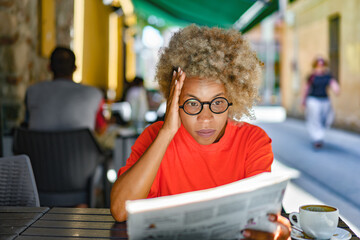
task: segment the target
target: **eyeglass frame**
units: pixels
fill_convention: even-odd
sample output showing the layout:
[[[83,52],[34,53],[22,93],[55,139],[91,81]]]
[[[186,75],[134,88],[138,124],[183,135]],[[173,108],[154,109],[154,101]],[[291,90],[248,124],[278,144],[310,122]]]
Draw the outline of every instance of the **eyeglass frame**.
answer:
[[[202,112],[203,108],[204,105],[207,104],[209,105],[209,109],[212,113],[217,114],[221,114],[227,111],[229,107],[233,105],[233,104],[229,102],[226,98],[222,97],[217,97],[211,100],[212,101],[207,101],[203,102],[195,98],[191,98],[186,100],[183,104],[178,107],[184,110],[183,111],[187,114],[192,116],[200,114]],[[184,108],[185,103],[191,100],[195,100],[198,101],[201,105],[200,111],[198,113],[194,114],[188,113]],[[217,100],[218,99],[224,99],[228,104],[225,110],[221,112],[214,112],[211,107],[211,103],[215,100]]]

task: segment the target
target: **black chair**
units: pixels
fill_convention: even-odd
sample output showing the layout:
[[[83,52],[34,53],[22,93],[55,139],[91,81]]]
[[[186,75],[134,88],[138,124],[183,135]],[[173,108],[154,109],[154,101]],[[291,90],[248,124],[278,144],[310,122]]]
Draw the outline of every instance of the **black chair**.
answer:
[[[2,107],[0,104],[0,157],[3,157],[4,156],[3,151],[3,120]]]
[[[20,156],[0,157],[0,206],[17,206],[36,207],[40,207],[38,193],[36,184],[32,168],[29,157],[25,155],[18,155]]]
[[[105,195],[100,195],[102,199],[103,205],[107,205],[109,201],[109,188],[107,185],[106,174],[109,158],[99,146],[94,137],[89,129],[84,129],[57,131],[38,131],[19,128],[14,130],[13,149],[14,154],[26,154],[30,157],[38,189],[41,206],[62,206],[66,207],[75,206],[82,203],[86,203],[91,207],[98,205],[97,190],[101,189]]]

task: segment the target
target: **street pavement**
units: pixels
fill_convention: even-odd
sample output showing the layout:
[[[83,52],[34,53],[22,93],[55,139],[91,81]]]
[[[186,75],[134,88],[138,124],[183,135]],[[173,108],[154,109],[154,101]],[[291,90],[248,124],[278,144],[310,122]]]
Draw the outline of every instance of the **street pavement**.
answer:
[[[324,146],[320,149],[314,149],[311,144],[305,124],[303,120],[288,118],[281,122],[274,122],[258,121],[253,123],[263,128],[273,140],[272,146],[276,160],[283,164],[300,172],[300,177],[292,181],[296,185],[324,203],[338,207],[342,218],[350,225],[355,226],[356,230],[360,229],[360,134],[353,133],[337,129],[329,129],[327,132]]]

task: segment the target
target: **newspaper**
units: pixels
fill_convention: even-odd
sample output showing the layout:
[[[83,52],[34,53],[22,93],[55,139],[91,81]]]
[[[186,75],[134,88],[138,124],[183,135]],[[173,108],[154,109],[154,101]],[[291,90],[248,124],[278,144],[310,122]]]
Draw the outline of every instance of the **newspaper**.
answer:
[[[256,229],[264,231],[274,231],[276,227],[275,223],[269,222],[267,213],[279,213],[281,210],[281,205],[287,184],[292,176],[281,173],[263,173],[252,177],[214,188],[169,196],[147,199],[126,201],[126,208],[128,216],[127,225],[129,239],[133,240],[148,239],[238,239],[242,238],[241,229]]]

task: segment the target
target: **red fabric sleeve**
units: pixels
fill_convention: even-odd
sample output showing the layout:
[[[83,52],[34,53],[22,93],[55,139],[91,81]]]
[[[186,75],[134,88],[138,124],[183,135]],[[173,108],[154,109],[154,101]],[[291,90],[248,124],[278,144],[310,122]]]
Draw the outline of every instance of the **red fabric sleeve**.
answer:
[[[272,140],[268,136],[263,129],[257,127],[253,127],[249,134],[249,139],[247,149],[247,156],[245,174],[245,178],[250,177],[259,174],[263,172],[270,172],[272,163],[274,158],[271,145]]]

